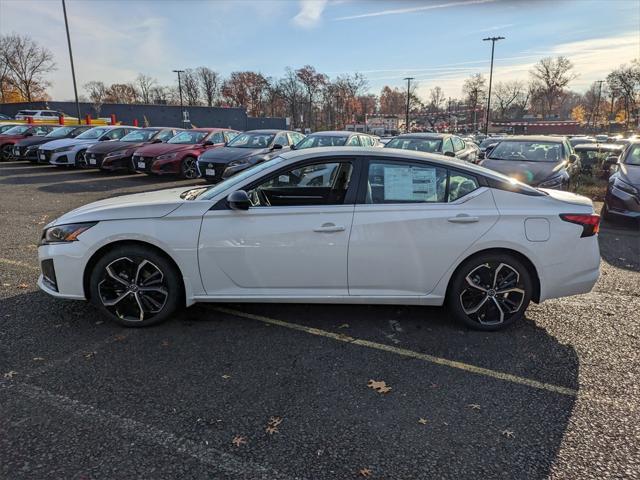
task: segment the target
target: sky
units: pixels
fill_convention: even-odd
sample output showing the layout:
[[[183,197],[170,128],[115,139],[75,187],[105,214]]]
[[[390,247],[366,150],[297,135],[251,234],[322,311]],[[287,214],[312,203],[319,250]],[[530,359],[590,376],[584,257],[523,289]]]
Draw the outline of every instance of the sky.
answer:
[[[568,86],[577,91],[585,91],[593,81],[604,79],[611,70],[640,56],[640,0],[425,0],[419,1],[309,0],[66,0],[77,79],[82,94],[82,85],[91,80],[101,80],[108,84],[132,81],[141,72],[156,78],[163,85],[177,82],[172,70],[207,66],[224,75],[241,70],[254,70],[271,77],[283,76],[285,67],[298,68],[309,63],[332,78],[342,74],[361,72],[369,79],[369,91],[377,94],[384,85],[403,87],[403,77],[415,77],[419,94],[426,99],[430,88],[440,86],[447,97],[459,97],[464,79],[477,71],[488,75],[492,42],[482,42],[485,37],[502,36],[507,38],[496,43],[494,82],[515,79],[527,80],[532,65],[542,57],[563,55],[572,60],[579,77]],[[61,3],[57,0],[0,0],[0,34],[27,33],[54,53],[57,69],[50,77],[53,84],[49,91],[54,100],[67,100],[74,98]]]

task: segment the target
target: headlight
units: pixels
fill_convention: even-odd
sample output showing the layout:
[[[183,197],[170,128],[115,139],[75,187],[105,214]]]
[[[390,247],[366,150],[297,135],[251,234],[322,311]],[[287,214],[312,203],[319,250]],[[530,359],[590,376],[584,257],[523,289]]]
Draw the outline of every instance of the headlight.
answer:
[[[249,163],[248,159],[243,159],[239,160],[236,160],[231,162],[226,166],[229,167],[235,167],[239,166],[246,165]]]
[[[157,160],[168,160],[176,157],[177,154],[175,153],[171,153],[167,154],[161,155],[157,157]]]
[[[633,195],[639,195],[639,190],[635,187],[632,185],[625,182],[619,178],[615,178],[613,182],[613,186],[620,190],[624,191],[626,193]]]
[[[73,146],[63,146],[65,147],[60,147],[56,149],[53,150],[53,153],[59,153],[68,151],[72,150]]]
[[[557,175],[547,179],[539,184],[538,183],[538,187],[543,188],[551,188],[555,187],[560,186],[564,183],[565,179],[565,178],[564,174],[561,174]]]
[[[45,245],[55,243],[63,243],[76,241],[78,236],[90,228],[97,224],[97,222],[87,222],[85,223],[69,224],[50,227],[45,229],[42,234],[40,245]]]

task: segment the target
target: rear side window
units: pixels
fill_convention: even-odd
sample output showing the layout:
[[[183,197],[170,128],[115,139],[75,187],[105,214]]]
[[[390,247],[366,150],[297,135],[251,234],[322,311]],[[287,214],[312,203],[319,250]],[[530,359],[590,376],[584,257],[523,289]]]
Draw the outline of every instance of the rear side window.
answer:
[[[454,149],[456,152],[464,149],[464,144],[462,140],[458,137],[452,137],[453,145]]]
[[[448,202],[452,202],[457,200],[474,191],[479,188],[478,180],[473,176],[464,173],[451,171],[450,174],[449,181]]]
[[[447,169],[428,165],[419,165],[405,163],[372,161],[369,166],[367,190],[364,203],[373,204],[404,203],[441,203],[445,201]]]

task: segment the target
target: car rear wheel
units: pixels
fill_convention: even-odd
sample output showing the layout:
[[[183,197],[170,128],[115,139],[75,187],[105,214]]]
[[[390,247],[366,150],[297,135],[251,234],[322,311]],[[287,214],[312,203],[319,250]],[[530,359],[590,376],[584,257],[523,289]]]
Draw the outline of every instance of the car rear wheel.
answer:
[[[14,145],[9,144],[2,146],[2,147],[0,151],[0,159],[3,161],[7,161],[11,160],[12,156],[13,146]]]
[[[186,156],[181,163],[181,177],[187,179],[194,179],[198,177],[197,161],[195,157]]]
[[[75,166],[81,168],[85,168],[87,165],[86,154],[86,150],[82,150],[77,153],[75,159]]]
[[[490,331],[500,330],[522,318],[531,300],[533,285],[530,272],[518,259],[511,255],[498,253],[489,253],[476,256],[466,261],[459,267],[451,281],[447,299],[448,306],[457,319],[469,327],[477,330]]]
[[[90,288],[91,300],[107,317],[124,326],[131,327],[143,327],[159,323],[167,319],[179,307],[182,294],[179,274],[174,266],[162,255],[141,246],[123,246],[111,250],[97,262],[90,276]]]

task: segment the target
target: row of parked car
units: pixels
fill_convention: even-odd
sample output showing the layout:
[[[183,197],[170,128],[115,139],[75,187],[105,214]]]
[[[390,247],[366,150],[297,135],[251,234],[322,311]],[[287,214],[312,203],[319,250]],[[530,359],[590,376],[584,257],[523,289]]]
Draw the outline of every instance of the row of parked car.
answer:
[[[186,130],[170,127],[80,126],[28,125],[22,124],[0,131],[0,149],[4,157],[62,166],[75,166],[109,171],[122,170],[158,175],[176,175],[188,179],[203,178],[212,183],[216,183],[252,166],[270,159],[286,151],[322,147],[374,147],[400,149],[448,156],[480,165],[536,187],[567,190],[578,174],[590,173],[602,177],[610,177],[605,214],[640,218],[640,175],[637,171],[640,163],[640,143],[632,141],[621,143],[600,143],[585,137],[571,139],[561,136],[518,136],[488,137],[479,144],[453,134],[435,133],[412,133],[396,136],[384,142],[377,137],[359,132],[335,131],[313,133],[306,136],[298,132],[283,130],[256,130],[244,132],[222,128],[198,128]]]

